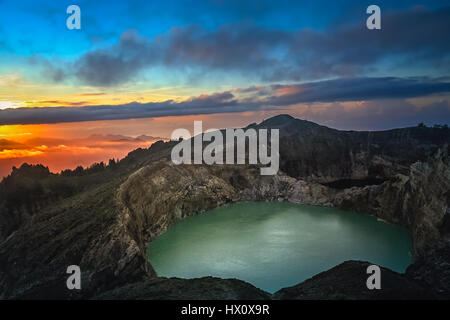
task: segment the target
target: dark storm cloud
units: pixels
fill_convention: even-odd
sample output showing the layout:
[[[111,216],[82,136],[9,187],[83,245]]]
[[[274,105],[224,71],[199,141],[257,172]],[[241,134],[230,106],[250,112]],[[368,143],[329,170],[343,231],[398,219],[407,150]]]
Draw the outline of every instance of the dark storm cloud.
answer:
[[[220,70],[224,71],[237,70],[251,72],[272,65],[278,61],[276,57],[271,57],[273,50],[280,46],[284,46],[288,42],[289,34],[284,32],[267,30],[245,24],[225,25],[214,32],[209,32],[198,26],[190,26],[183,28],[173,27],[167,34],[158,36],[152,41],[139,35],[134,31],[128,31],[123,34],[117,44],[109,48],[96,50],[85,54],[72,66],[72,74],[82,83],[97,86],[108,86],[117,85],[132,80],[142,71],[153,66],[164,66],[171,68],[195,67],[206,71]],[[56,67],[44,65],[48,72],[50,78],[54,80],[56,73],[59,77],[63,76]]]
[[[406,67],[410,68],[427,66],[436,69],[442,68],[446,71],[450,71],[450,33],[450,8],[444,8],[434,11],[430,11],[422,7],[416,7],[411,10],[393,13],[382,14],[382,29],[376,31],[367,29],[363,23],[350,27],[339,27],[327,32],[320,32],[312,30],[302,30],[296,34],[290,49],[293,68],[286,67],[275,70],[271,76],[276,79],[286,77],[294,79],[304,77],[318,78],[333,75],[342,75],[346,76],[361,74],[375,70],[383,63],[392,71],[397,67]]]
[[[45,65],[49,78],[59,81],[73,74],[81,83],[97,86],[113,86],[133,80],[142,71],[155,66],[164,66],[170,69],[196,68],[204,72],[225,72],[236,71],[248,76],[256,76],[266,81],[301,80],[311,80],[334,76],[364,76],[368,72],[380,70],[396,71],[405,68],[414,68],[444,72],[450,71],[450,7],[432,11],[424,8],[414,8],[409,10],[382,14],[382,30],[368,30],[365,26],[366,16],[362,14],[360,24],[351,26],[331,25],[326,31],[317,31],[310,29],[302,29],[298,31],[275,30],[244,23],[226,24],[212,31],[199,26],[174,27],[168,32],[151,39],[139,36],[136,31],[128,31],[123,34],[117,44],[110,47],[89,52],[82,56],[72,67],[70,72],[63,73],[56,67]]]
[[[231,25],[225,25],[212,32],[207,32],[199,27],[177,28],[172,29],[168,35],[168,43],[167,50],[164,61],[165,65],[181,65],[186,63],[190,65],[196,65],[214,69],[226,70],[230,70],[236,69],[244,71],[250,70],[255,71],[259,68],[268,66],[278,62],[279,57],[276,56],[274,52],[277,48],[286,46],[293,37],[287,32],[270,30],[246,24],[233,24]]]
[[[394,100],[372,101],[362,103],[356,108],[349,109],[339,103],[335,103],[319,112],[315,112],[313,107],[308,109],[300,115],[312,121],[336,128],[347,130],[382,130],[403,127],[414,126],[420,123],[425,123],[426,125],[443,124],[450,124],[450,102],[446,100],[435,102],[425,106],[419,107],[409,102],[402,99]]]
[[[341,79],[290,85],[274,85],[262,87],[252,87],[248,89],[239,89],[195,97],[182,102],[169,101],[150,103],[139,103],[135,102],[122,105],[113,105],[74,107],[21,108],[0,110],[0,125],[50,123],[125,119],[170,116],[239,112],[261,110],[280,110],[288,106],[298,104],[310,104],[322,102],[359,101],[376,101],[382,103],[381,99],[401,99],[426,96],[434,94],[448,94],[450,90],[450,83],[424,78],[419,79],[385,78],[356,78],[354,79]],[[446,106],[439,105],[439,112],[444,112],[444,119],[450,119],[450,110]]]
[[[244,111],[246,107],[238,105],[238,102],[230,92],[223,92],[210,95],[204,95],[181,102],[175,102],[171,100],[155,103],[140,103],[136,102],[120,105],[110,105],[75,107],[50,107],[28,108],[21,108],[0,110],[0,125],[21,124],[37,124],[102,120],[111,120],[165,116],[174,115],[206,114],[220,112],[235,112]]]
[[[420,79],[410,78],[405,79],[390,77],[382,78],[362,78],[340,79],[307,83],[295,85],[271,85],[272,90],[281,90],[288,87],[292,93],[275,96],[270,97],[267,102],[272,105],[287,105],[299,103],[322,102],[349,101],[402,98],[409,98],[425,96],[437,93],[441,93],[450,92],[450,82],[441,82],[424,78]]]
[[[101,86],[109,86],[119,84],[127,81],[132,78],[143,69],[153,64],[159,60],[157,49],[154,45],[146,39],[141,37],[134,31],[129,31],[122,34],[118,44],[107,49],[102,49],[90,52],[84,55],[74,66],[74,75],[83,83]]]

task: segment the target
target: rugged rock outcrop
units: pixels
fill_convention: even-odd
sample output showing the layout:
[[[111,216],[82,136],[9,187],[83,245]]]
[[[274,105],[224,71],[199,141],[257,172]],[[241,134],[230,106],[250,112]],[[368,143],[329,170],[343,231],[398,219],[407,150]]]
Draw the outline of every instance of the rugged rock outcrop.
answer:
[[[414,255],[418,258],[432,251],[447,245],[450,240],[450,235],[446,227],[447,213],[450,202],[450,158],[448,149],[446,146],[439,150],[426,161],[419,161],[410,165],[408,171],[404,174],[397,174],[383,184],[361,188],[352,188],[339,193],[334,198],[333,205],[344,209],[349,209],[374,215],[392,223],[401,224],[407,227],[412,235],[414,246]]]
[[[443,299],[450,299],[450,245],[431,252],[420,258],[406,270],[406,277],[415,281],[424,287],[430,288],[434,295]]]
[[[321,273],[295,286],[281,289],[273,295],[273,299],[286,299],[291,300],[298,299],[321,300],[352,300],[356,299],[373,300],[383,299],[398,300],[427,299],[436,299],[432,292],[413,281],[402,275],[385,268],[381,268],[381,290],[368,290],[366,283],[368,276],[366,271],[370,263],[358,261],[347,261],[327,271]]]
[[[269,294],[249,284],[237,279],[224,279],[209,277],[205,277],[197,279],[159,278],[148,279],[106,292],[98,296],[93,297],[93,299],[105,299],[130,300],[128,299],[139,300],[206,300],[210,299],[217,300],[265,300],[271,298]]]
[[[178,220],[239,199],[236,190],[219,176],[213,174],[208,166],[189,166],[183,165],[177,166],[169,161],[163,161],[143,167],[128,177],[126,181],[120,185],[117,194],[117,200],[125,217],[130,234],[136,236],[136,240],[140,247],[144,251],[146,243],[163,232],[174,222]]]
[[[156,275],[139,251],[138,246],[123,227],[122,219],[117,210],[113,195],[117,182],[113,182],[68,199],[62,203],[48,208],[12,234],[0,245],[0,298],[53,298],[80,298],[124,284],[131,280],[136,281],[147,275]],[[82,291],[67,291],[66,282],[67,276],[66,271],[69,265],[80,265],[82,272]]]

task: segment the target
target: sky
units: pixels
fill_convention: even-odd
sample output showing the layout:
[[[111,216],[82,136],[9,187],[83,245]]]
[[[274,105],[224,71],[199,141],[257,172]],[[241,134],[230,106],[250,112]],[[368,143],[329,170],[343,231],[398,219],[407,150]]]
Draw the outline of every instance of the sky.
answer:
[[[422,121],[427,125],[450,124],[450,3],[442,0],[420,1],[355,0],[327,1],[206,0],[160,1],[47,0],[21,1],[0,0],[0,178],[22,163],[43,163],[55,171],[124,156],[134,148],[147,146],[155,140],[168,137],[175,128],[193,128],[193,120],[203,120],[205,129],[243,126],[283,113],[343,130],[382,130],[416,125]],[[381,30],[368,30],[366,8],[374,3],[381,8]],[[67,6],[77,4],[81,10],[81,29],[69,30],[66,26]]]

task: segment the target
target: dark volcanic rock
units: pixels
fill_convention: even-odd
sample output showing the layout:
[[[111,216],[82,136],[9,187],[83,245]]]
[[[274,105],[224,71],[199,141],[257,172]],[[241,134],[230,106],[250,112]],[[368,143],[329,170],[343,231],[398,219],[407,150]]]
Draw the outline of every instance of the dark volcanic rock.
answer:
[[[327,271],[321,273],[307,280],[302,283],[292,287],[281,289],[273,295],[273,299],[307,299],[322,300],[341,299],[392,300],[429,299],[436,298],[429,290],[422,287],[415,282],[402,275],[385,268],[381,268],[381,290],[369,290],[366,285],[366,281],[369,276],[366,271],[370,263],[358,261],[347,261]]]
[[[92,299],[128,299],[133,300],[137,299],[142,300],[238,300],[263,300],[271,298],[269,294],[243,281],[235,279],[224,279],[209,277],[195,279],[163,278],[150,279],[127,285],[104,293]]]
[[[130,237],[123,225],[123,218],[118,213],[114,199],[114,191],[117,186],[117,182],[110,183],[90,190],[44,211],[11,235],[0,246],[0,298],[20,299],[37,298],[43,299],[68,298],[85,298],[99,291],[103,291],[128,282],[132,279],[136,281],[150,275],[155,275],[151,266],[139,252],[138,246]],[[82,288],[79,292],[67,290],[66,285],[68,265],[79,265],[82,272]]]
[[[368,131],[342,131],[333,129],[304,120],[296,119],[287,115],[279,115],[253,127],[258,128],[280,128],[280,169],[290,176],[299,179],[311,179],[317,182],[330,183],[342,180],[351,180],[372,181],[383,180],[407,168],[416,161],[424,161],[436,151],[439,147],[450,142],[450,129],[444,129],[421,127],[415,127],[372,132]]]
[[[406,276],[424,286],[431,288],[435,295],[444,299],[450,299],[450,245],[431,253],[421,258],[408,268],[406,272]]]

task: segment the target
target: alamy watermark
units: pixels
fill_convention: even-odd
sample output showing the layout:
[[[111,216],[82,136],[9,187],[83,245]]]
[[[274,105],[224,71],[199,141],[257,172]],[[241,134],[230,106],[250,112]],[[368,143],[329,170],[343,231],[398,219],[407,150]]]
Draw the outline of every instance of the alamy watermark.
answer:
[[[379,6],[375,5],[371,5],[366,8],[366,13],[371,15],[366,19],[366,25],[369,30],[381,30],[381,10]],[[66,13],[70,15],[66,21],[66,25],[69,30],[75,30],[73,29],[80,30],[81,28],[81,8],[77,5],[71,5],[66,8]]]
[[[366,272],[367,274],[371,274],[368,278],[366,282],[366,285],[369,290],[375,290],[373,289],[380,290],[381,288],[381,270],[379,266],[375,265],[370,265],[369,267],[368,265]]]
[[[81,10],[79,6],[77,5],[71,5],[67,7],[66,13],[71,15],[67,18],[66,22],[66,26],[69,30],[73,30],[75,29],[80,30],[81,28]]]
[[[367,18],[366,23],[366,25],[369,30],[380,30],[381,28],[381,10],[379,6],[375,5],[371,5],[366,9],[366,13],[371,15]]]
[[[260,168],[261,175],[276,175],[279,169],[279,129],[270,129],[270,135],[268,129],[257,129],[252,128],[242,129],[226,129],[222,131],[217,129],[210,129],[204,132],[203,129],[202,121],[194,121],[194,128],[193,139],[189,130],[182,128],[174,130],[171,136],[171,140],[179,140],[180,142],[172,148],[171,159],[174,164],[205,164],[209,165],[218,164],[258,164],[265,167]],[[205,147],[204,142],[210,142]],[[225,132],[225,140],[223,132]]]
[[[71,265],[67,267],[66,273],[71,275],[67,278],[66,285],[69,290],[73,290],[75,289],[80,290],[81,288],[81,270],[79,266],[77,265]]]

